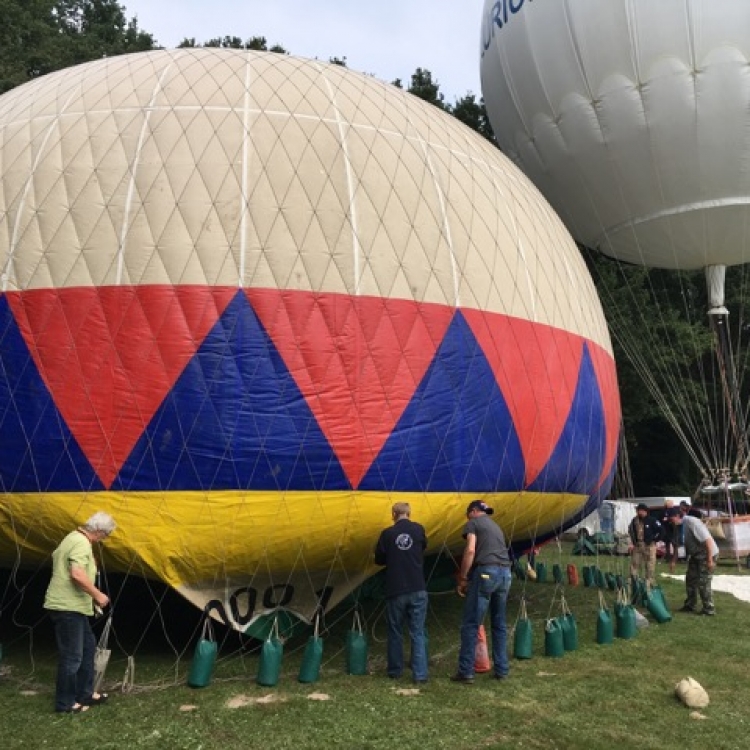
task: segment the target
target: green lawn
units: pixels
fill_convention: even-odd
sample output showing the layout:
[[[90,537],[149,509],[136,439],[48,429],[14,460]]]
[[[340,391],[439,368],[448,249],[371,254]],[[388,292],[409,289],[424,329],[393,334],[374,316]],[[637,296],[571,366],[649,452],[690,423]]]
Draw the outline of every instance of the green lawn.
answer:
[[[107,674],[112,694],[109,704],[80,715],[57,715],[52,712],[55,655],[48,640],[17,638],[6,644],[0,680],[0,748],[173,748],[183,750],[239,748],[307,748],[387,749],[565,748],[585,750],[603,748],[700,748],[741,750],[750,747],[750,641],[746,632],[750,606],[727,594],[716,593],[717,617],[709,618],[675,612],[673,622],[641,629],[635,639],[598,647],[595,642],[598,590],[566,587],[565,595],[579,625],[579,649],[558,659],[544,657],[543,620],[559,613],[554,583],[513,582],[508,623],[514,623],[521,594],[525,595],[534,625],[534,659],[512,662],[511,679],[499,682],[479,674],[473,686],[451,684],[447,677],[455,671],[461,603],[453,594],[432,595],[429,623],[431,682],[414,694],[398,694],[414,689],[408,678],[393,682],[385,677],[385,626],[381,602],[367,602],[371,675],[346,676],[343,644],[352,616],[329,617],[322,676],[314,686],[296,682],[305,637],[286,643],[282,677],[275,689],[256,686],[257,653],[237,648],[236,639],[226,640],[211,685],[198,691],[184,685],[191,653],[176,664],[174,652],[156,653],[145,644],[135,654],[135,688],[128,694],[117,689],[126,667],[126,655],[115,649]],[[689,674],[703,684],[710,696],[711,704],[696,718],[672,696],[675,683]],[[625,573],[626,558],[570,558],[579,565],[598,563],[602,570]],[[673,612],[682,605],[683,583],[664,580],[663,587]],[[539,558],[551,568],[556,561],[564,567],[570,559],[550,544]],[[737,574],[736,566],[722,564],[718,573]],[[327,694],[329,700],[311,700],[313,693]],[[611,606],[614,594],[605,592]]]

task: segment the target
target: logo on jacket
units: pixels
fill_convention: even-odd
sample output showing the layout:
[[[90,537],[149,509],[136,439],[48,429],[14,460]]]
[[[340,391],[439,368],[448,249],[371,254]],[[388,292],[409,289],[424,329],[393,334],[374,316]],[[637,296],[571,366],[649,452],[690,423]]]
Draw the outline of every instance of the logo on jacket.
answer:
[[[412,537],[408,533],[398,535],[395,541],[397,548],[402,551],[407,551],[412,547],[413,543]]]

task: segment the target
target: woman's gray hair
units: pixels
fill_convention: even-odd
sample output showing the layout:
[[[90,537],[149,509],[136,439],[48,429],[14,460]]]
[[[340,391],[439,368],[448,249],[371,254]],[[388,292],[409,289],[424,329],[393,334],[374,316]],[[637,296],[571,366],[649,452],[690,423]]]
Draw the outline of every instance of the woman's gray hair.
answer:
[[[83,526],[85,530],[91,533],[100,533],[108,536],[116,529],[116,523],[110,515],[102,511],[98,511],[87,520]]]

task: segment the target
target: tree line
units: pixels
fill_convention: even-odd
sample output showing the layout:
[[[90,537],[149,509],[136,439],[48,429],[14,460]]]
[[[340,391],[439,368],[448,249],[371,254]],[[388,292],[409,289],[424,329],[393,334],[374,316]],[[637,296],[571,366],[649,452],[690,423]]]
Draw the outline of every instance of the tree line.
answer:
[[[633,483],[624,483],[621,493],[632,491],[639,495],[690,494],[699,481],[694,464],[663,413],[648,390],[643,387],[643,376],[631,362],[616,329],[627,324],[628,334],[652,343],[646,359],[666,364],[664,370],[655,367],[652,377],[661,382],[667,401],[702,409],[720,409],[701,382],[712,355],[712,341],[699,306],[708,307],[700,273],[684,274],[639,268],[625,268],[586,248],[581,248],[598,289],[606,315],[612,328],[623,409],[626,450]],[[50,72],[107,56],[158,49],[158,42],[151,33],[139,27],[137,17],[127,18],[126,8],[115,0],[0,0],[0,94]],[[406,84],[400,79],[390,82],[446,112],[495,143],[483,99],[470,91],[449,104],[429,69],[417,67]],[[239,48],[288,54],[280,44],[269,45],[265,36],[223,36],[199,42],[194,38],[184,38],[179,47]],[[659,287],[659,325],[663,330],[653,330],[653,316],[633,314],[637,308],[648,310]],[[671,367],[687,374],[678,392],[667,373]],[[745,328],[741,318],[733,322],[736,340],[744,340]],[[729,302],[745,307],[744,284]],[[330,57],[330,63],[346,66],[346,57]],[[695,290],[686,296],[686,289]]]

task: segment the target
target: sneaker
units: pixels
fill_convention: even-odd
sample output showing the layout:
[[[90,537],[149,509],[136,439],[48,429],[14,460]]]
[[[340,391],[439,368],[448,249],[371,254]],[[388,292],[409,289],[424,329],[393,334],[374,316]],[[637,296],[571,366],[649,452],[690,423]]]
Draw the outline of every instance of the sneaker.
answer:
[[[423,678],[425,679],[415,679],[413,680],[414,684],[419,685],[426,685],[428,682],[428,678]]]
[[[497,674],[493,673],[491,678],[498,680],[504,680],[509,678],[509,674]]]
[[[715,616],[715,612],[714,610],[710,610],[702,609],[698,614],[705,616]]]
[[[696,613],[696,610],[692,607],[687,606],[683,606],[678,610],[679,612]]]
[[[457,673],[450,677],[450,681],[454,682],[466,684],[473,684],[474,680],[474,676],[467,676]]]

